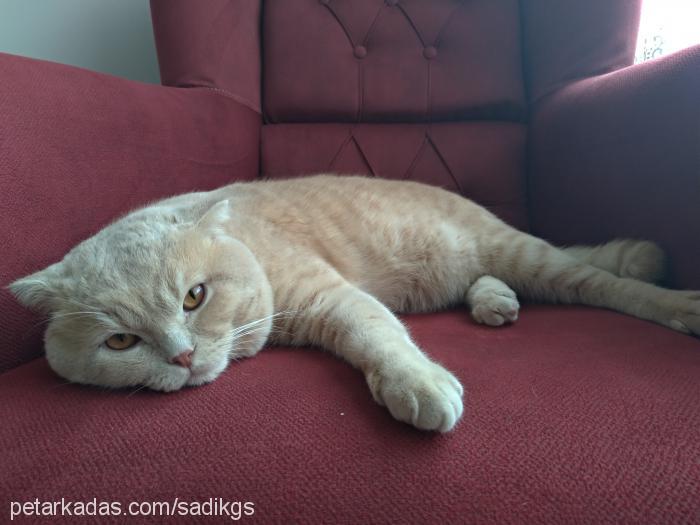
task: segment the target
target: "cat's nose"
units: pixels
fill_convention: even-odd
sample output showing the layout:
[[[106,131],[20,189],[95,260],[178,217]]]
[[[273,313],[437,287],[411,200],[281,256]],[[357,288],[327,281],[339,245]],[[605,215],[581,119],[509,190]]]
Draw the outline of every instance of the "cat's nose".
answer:
[[[187,368],[190,368],[192,365],[192,358],[193,350],[188,349],[182,352],[176,356],[171,359],[171,363]]]

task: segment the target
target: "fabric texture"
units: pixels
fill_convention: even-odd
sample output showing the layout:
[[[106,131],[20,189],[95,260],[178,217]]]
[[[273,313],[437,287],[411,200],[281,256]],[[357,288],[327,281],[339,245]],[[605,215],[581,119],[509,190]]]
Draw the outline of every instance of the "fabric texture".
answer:
[[[256,357],[236,363],[211,385],[170,394],[105,390],[63,384],[41,358],[4,374],[0,383],[1,454],[0,491],[4,500],[45,499],[140,501],[206,500],[211,497],[255,502],[254,523],[648,523],[663,524],[696,523],[700,517],[700,441],[696,438],[700,422],[700,341],[624,315],[580,307],[525,307],[516,326],[494,329],[475,325],[464,311],[409,317],[411,333],[430,355],[452,370],[466,386],[465,416],[451,435],[426,434],[396,421],[375,404],[361,374],[331,355],[312,349],[266,349]],[[173,517],[140,519],[119,517],[101,523],[193,523],[192,519]],[[44,520],[48,523],[77,523],[75,519]],[[229,521],[201,518],[200,523]]]
[[[233,365],[213,384],[169,394],[99,389],[67,384],[52,373],[41,355],[42,319],[21,309],[5,289],[12,280],[60,259],[69,248],[129,209],[166,195],[215,187],[234,181],[331,171],[424,181],[473,198],[513,224],[559,243],[596,242],[623,235],[657,240],[670,252],[676,285],[699,287],[699,48],[648,64],[615,71],[631,63],[641,1],[515,0],[151,0],[163,88],[55,64],[0,54],[0,231],[5,256],[0,261],[0,417],[0,488],[4,517],[10,501],[93,501],[205,501],[211,498],[253,502],[259,523],[700,523],[700,381],[700,342],[656,325],[606,311],[575,307],[525,305],[515,326],[493,329],[476,325],[464,310],[405,318],[417,342],[464,381],[466,415],[451,435],[424,434],[396,421],[374,403],[359,371],[319,350],[275,348]],[[100,523],[193,523],[191,516],[101,517]],[[76,523],[69,518],[25,518],[17,523]],[[200,517],[198,523],[227,521]]]

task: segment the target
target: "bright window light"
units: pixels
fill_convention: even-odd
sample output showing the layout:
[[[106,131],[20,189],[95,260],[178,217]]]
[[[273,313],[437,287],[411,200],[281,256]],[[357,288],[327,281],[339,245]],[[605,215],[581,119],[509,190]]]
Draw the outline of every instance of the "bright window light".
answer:
[[[700,43],[700,0],[643,0],[642,13],[636,53],[635,62],[640,62],[668,54]]]

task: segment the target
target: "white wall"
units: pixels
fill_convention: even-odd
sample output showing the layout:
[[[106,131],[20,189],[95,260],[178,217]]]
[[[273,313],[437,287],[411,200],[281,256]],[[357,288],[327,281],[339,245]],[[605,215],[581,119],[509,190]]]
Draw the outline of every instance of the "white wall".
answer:
[[[0,52],[10,53],[69,64],[146,82],[159,83],[159,77],[148,0],[0,0]]]

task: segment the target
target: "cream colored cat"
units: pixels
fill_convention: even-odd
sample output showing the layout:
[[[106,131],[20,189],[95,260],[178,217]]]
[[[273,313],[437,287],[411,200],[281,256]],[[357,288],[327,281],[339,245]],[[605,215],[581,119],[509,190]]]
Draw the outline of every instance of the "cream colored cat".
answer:
[[[75,247],[62,261],[10,285],[21,303],[52,315],[45,337],[47,359],[55,371],[71,381],[114,387],[144,386],[169,391],[213,381],[232,359],[255,355],[267,341],[280,344],[321,345],[363,371],[374,398],[396,418],[422,429],[450,431],[463,413],[462,387],[456,377],[422,353],[393,312],[431,311],[466,302],[477,322],[495,326],[517,320],[519,305],[516,294],[539,301],[585,304],[610,308],[687,333],[700,334],[700,293],[666,290],[647,283],[660,275],[664,258],[659,248],[650,242],[618,241],[596,248],[557,249],[546,242],[509,227],[485,209],[453,193],[417,183],[355,177],[318,176],[300,179],[233,184],[215,191],[178,196],[131,213]]]

